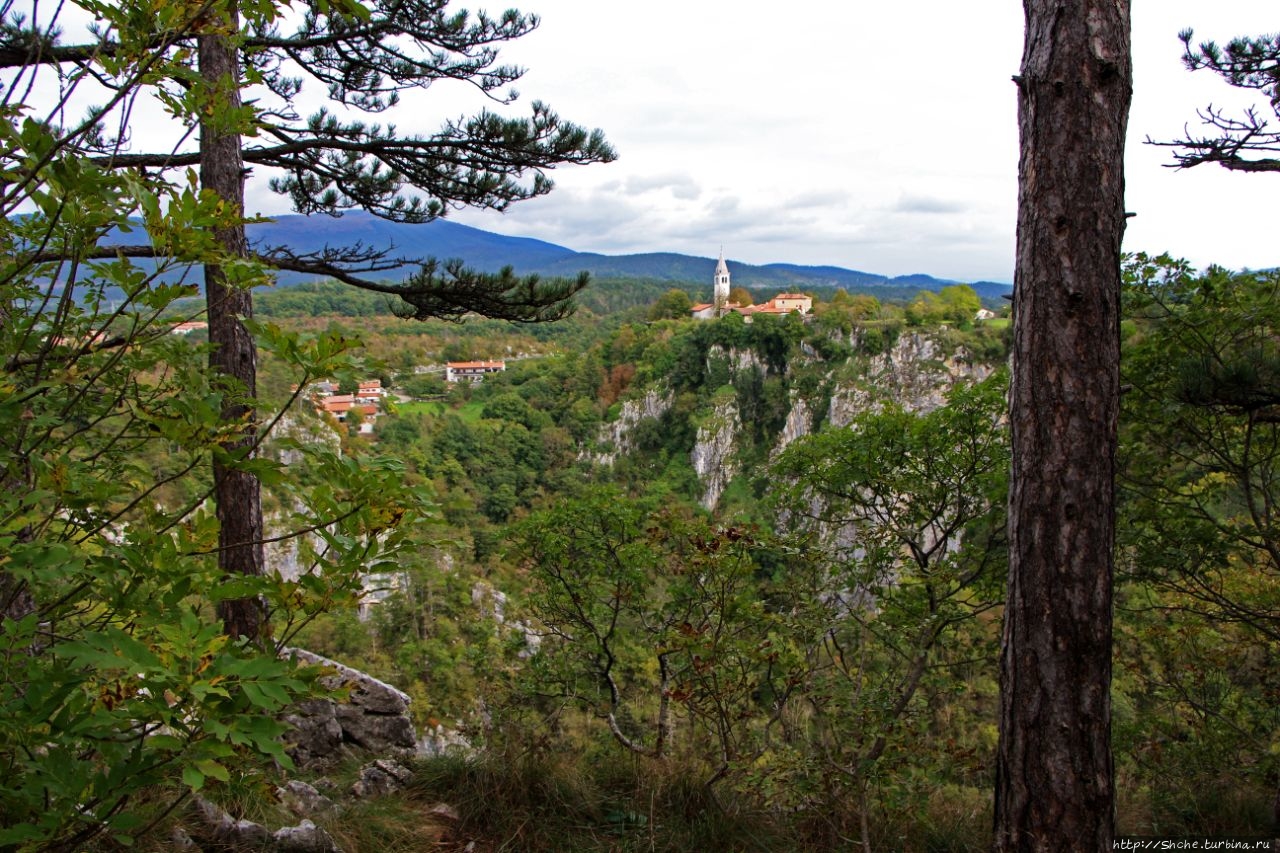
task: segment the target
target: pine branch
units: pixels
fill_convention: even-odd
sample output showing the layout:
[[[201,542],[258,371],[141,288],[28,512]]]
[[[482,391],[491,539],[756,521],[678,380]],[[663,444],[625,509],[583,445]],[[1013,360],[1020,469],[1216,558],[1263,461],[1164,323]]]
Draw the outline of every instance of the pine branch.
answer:
[[[248,257],[273,269],[325,277],[365,290],[399,298],[405,305],[394,312],[403,318],[421,321],[439,319],[458,323],[472,313],[521,324],[554,321],[570,315],[576,308],[571,298],[589,284],[589,275],[584,272],[574,279],[553,279],[545,281],[536,275],[517,277],[510,266],[493,275],[468,269],[460,258],[441,263],[434,258],[419,260],[391,256],[390,250],[378,250],[358,244],[344,248],[326,248],[315,252],[298,254],[281,245],[254,252]],[[158,259],[175,257],[150,245],[102,245],[82,255],[81,260],[106,260],[118,258]],[[416,264],[420,268],[401,285],[367,278],[362,273],[385,272]],[[25,260],[32,264],[56,262],[65,259],[57,252],[40,252]]]

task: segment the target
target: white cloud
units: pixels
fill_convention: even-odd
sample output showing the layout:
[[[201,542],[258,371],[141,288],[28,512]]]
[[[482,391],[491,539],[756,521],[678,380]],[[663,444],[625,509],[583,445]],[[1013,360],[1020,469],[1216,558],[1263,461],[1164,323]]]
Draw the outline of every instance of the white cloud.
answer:
[[[632,175],[620,184],[624,192],[634,195],[658,191],[669,191],[671,195],[680,200],[695,200],[701,196],[702,188],[690,175],[679,173],[668,173],[643,176]]]
[[[926,196],[903,194],[891,208],[895,212],[914,214],[960,214],[966,210],[966,205],[961,202]]]
[[[784,262],[837,265],[890,275],[924,272],[946,278],[1012,280],[1016,216],[1018,145],[1016,92],[1010,78],[1019,71],[1023,20],[1018,0],[987,0],[979,5],[933,0],[894,4],[824,4],[777,14],[757,14],[727,0],[649,0],[642,9],[592,0],[530,0],[529,7],[543,16],[541,29],[504,50],[504,59],[530,69],[519,87],[527,97],[510,111],[524,115],[532,98],[544,99],[567,119],[604,130],[621,154],[616,164],[556,170],[557,188],[550,196],[514,206],[506,215],[465,212],[451,218],[497,231],[546,239],[577,250],[609,253],[671,251],[714,257],[722,244],[727,256],[753,263]],[[1274,175],[1236,175],[1204,167],[1184,173],[1163,168],[1169,153],[1140,144],[1145,135],[1168,139],[1195,117],[1195,107],[1232,98],[1232,91],[1211,77],[1182,70],[1177,32],[1188,25],[1217,40],[1274,29],[1274,10],[1253,0],[1225,0],[1209,8],[1198,0],[1133,4],[1135,85],[1127,168],[1128,208],[1139,215],[1130,222],[1125,247],[1172,252],[1202,263],[1260,267],[1280,265],[1280,250],[1271,232]],[[436,116],[457,115],[480,107],[465,89],[434,88],[391,119],[407,130],[431,131]]]

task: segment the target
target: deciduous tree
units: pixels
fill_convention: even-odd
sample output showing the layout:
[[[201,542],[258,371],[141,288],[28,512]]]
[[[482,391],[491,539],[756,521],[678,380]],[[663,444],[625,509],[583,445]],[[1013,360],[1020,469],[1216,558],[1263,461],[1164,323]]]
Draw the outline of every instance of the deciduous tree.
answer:
[[[671,289],[656,300],[650,309],[648,316],[650,320],[669,319],[680,319],[689,318],[693,302],[686,291],[678,289]]]
[[[753,715],[779,716],[789,690],[785,644],[771,633],[778,621],[764,609],[756,553],[763,548],[746,529],[716,529],[678,511],[652,512],[613,489],[601,489],[530,518],[515,533],[515,552],[531,574],[531,606],[545,633],[530,692],[578,705],[605,723],[615,742],[631,752],[654,759],[668,758],[679,732],[687,752],[700,755],[714,770],[709,785],[756,756],[762,747]]]
[[[894,405],[860,415],[847,428],[829,429],[796,442],[781,455],[770,472],[787,485],[776,496],[793,530],[815,537],[828,556],[810,594],[798,597],[809,624],[811,669],[799,691],[811,708],[811,739],[823,762],[841,773],[837,789],[858,799],[864,850],[871,850],[869,793],[874,790],[882,760],[902,753],[919,732],[911,729],[930,669],[941,666],[956,638],[979,614],[999,605],[1005,550],[1004,511],[1009,463],[1007,433],[999,423],[1006,387],[1003,373],[976,386],[954,390],[945,406],[925,414],[910,413]],[[965,645],[965,656],[982,656],[981,640]]]
[[[1271,641],[1280,641],[1280,611],[1272,593],[1280,576],[1279,489],[1274,476],[1280,461],[1280,352],[1275,339],[1280,323],[1280,276],[1275,271],[1231,273],[1217,267],[1195,276],[1183,262],[1140,256],[1131,264],[1126,306],[1139,331],[1126,354],[1125,379],[1133,388],[1126,397],[1124,495],[1128,502],[1128,541],[1137,572],[1185,600],[1185,608],[1217,623],[1234,622]]]
[[[539,21],[512,10],[497,18],[450,10],[447,0],[308,1],[293,11],[269,1],[210,0],[194,8],[180,3],[154,15],[149,6],[79,3],[102,22],[84,44],[62,44],[57,21],[29,21],[8,8],[0,28],[0,68],[23,69],[53,64],[99,83],[108,102],[119,105],[153,94],[176,119],[197,126],[198,145],[137,152],[126,147],[149,137],[124,109],[119,111],[114,139],[96,126],[107,112],[91,113],[80,133],[63,140],[100,168],[172,176],[198,164],[203,187],[222,201],[226,220],[210,231],[221,251],[205,263],[211,368],[227,382],[223,418],[244,428],[214,461],[215,492],[222,532],[219,559],[227,574],[262,574],[261,496],[251,459],[255,433],[256,360],[247,321],[252,317],[251,287],[265,280],[249,261],[273,268],[321,274],[402,299],[406,317],[459,319],[471,312],[527,323],[553,319],[564,314],[585,280],[545,283],[511,274],[478,275],[455,263],[422,259],[420,271],[402,285],[380,283],[367,276],[407,264],[384,247],[345,246],[301,254],[284,246],[249,248],[244,232],[246,168],[275,171],[270,185],[302,213],[337,214],[357,207],[397,221],[425,222],[443,215],[450,207],[473,206],[497,209],[550,191],[547,171],[560,164],[610,161],[614,154],[601,135],[566,122],[536,101],[530,118],[506,118],[486,110],[467,120],[449,121],[434,135],[407,135],[357,116],[385,114],[399,104],[400,93],[447,81],[467,82],[492,101],[508,105],[516,94],[503,90],[521,77],[522,69],[498,63],[498,46],[530,32]],[[226,602],[222,614],[229,634],[260,640],[267,630],[260,602]],[[326,88],[329,104],[303,120],[292,107],[309,82]],[[142,255],[168,251],[156,244],[129,248],[101,247],[97,253]]]

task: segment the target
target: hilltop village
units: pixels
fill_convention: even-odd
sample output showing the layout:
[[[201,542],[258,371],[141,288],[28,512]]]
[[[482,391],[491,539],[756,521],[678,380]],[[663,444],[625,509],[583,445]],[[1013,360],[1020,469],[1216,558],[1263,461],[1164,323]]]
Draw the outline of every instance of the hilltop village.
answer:
[[[719,257],[713,279],[713,302],[694,304],[691,309],[691,316],[696,319],[705,320],[718,318],[731,311],[742,315],[748,323],[755,314],[784,315],[794,313],[807,316],[812,310],[813,300],[807,295],[796,293],[782,293],[762,304],[741,304],[730,301],[731,286],[731,276],[722,251]]]

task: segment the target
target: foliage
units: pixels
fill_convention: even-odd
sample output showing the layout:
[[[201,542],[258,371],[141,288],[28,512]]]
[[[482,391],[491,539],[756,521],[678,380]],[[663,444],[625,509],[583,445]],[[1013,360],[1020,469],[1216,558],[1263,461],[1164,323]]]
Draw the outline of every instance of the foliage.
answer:
[[[1276,538],[1274,469],[1280,458],[1279,416],[1280,353],[1274,336],[1280,322],[1276,307],[1280,276],[1273,272],[1232,274],[1216,268],[1196,277],[1183,263],[1139,256],[1131,263],[1127,308],[1138,324],[1126,360],[1125,377],[1134,389],[1126,397],[1125,487],[1136,569],[1142,574],[1199,603],[1191,608],[1216,622],[1237,621],[1273,640],[1280,639],[1280,604],[1265,593],[1280,572],[1280,542]]]
[[[528,606],[546,633],[527,688],[554,715],[579,709],[604,722],[617,746],[652,761],[678,760],[702,768],[707,789],[722,781],[738,792],[757,791],[769,773],[760,767],[806,667],[789,615],[795,603],[780,571],[784,553],[779,543],[743,527],[716,528],[683,512],[646,511],[619,499],[618,493],[604,489],[535,516],[519,528],[516,548],[534,579]]]
[[[1247,107],[1241,117],[1232,117],[1224,110],[1210,105],[1196,112],[1205,131],[1195,136],[1188,130],[1182,139],[1169,142],[1155,142],[1149,139],[1147,143],[1173,148],[1176,166],[1187,168],[1206,163],[1216,163],[1229,170],[1249,172],[1280,172],[1280,159],[1273,156],[1280,148],[1280,133],[1270,129],[1268,120],[1255,106]],[[1277,118],[1280,114],[1280,35],[1234,38],[1223,48],[1211,40],[1192,47],[1194,32],[1188,28],[1178,35],[1184,46],[1183,62],[1189,71],[1210,70],[1233,88],[1256,91],[1265,98]]]
[[[965,655],[991,655],[993,635],[982,615],[999,601],[1004,477],[1008,458],[1003,432],[996,427],[1004,393],[999,380],[956,392],[948,406],[922,417],[891,409],[800,442],[784,453],[771,477],[794,484],[781,501],[793,529],[818,495],[824,518],[851,519],[849,547],[836,547],[815,527],[811,540],[798,546],[744,527],[713,528],[684,511],[650,510],[613,490],[593,491],[534,515],[517,528],[515,553],[531,576],[528,606],[547,635],[532,662],[529,687],[546,713],[560,716],[575,708],[602,722],[616,744],[649,760],[691,761],[737,797],[751,792],[776,807],[803,807],[854,797],[864,818],[874,802],[889,802],[910,790],[887,785],[882,774],[921,762],[954,763],[965,750],[990,749],[991,742],[956,744],[954,755],[914,756],[912,744],[929,719],[922,698],[950,690],[942,673],[957,662],[944,641],[964,636]]]
[[[219,600],[262,595],[274,609],[278,643],[287,643],[308,614],[354,600],[361,572],[393,559],[410,539],[395,524],[429,515],[430,505],[402,486],[399,466],[372,458],[359,465],[318,448],[292,447],[308,460],[288,472],[268,454],[233,461],[262,475],[295,510],[284,524],[287,531],[311,530],[298,544],[303,576],[220,581],[215,560],[217,523],[206,508],[208,459],[222,452],[223,436],[241,428],[219,418],[226,389],[213,386],[204,367],[207,348],[173,335],[160,316],[191,288],[161,283],[164,265],[150,274],[123,260],[82,263],[78,260],[136,207],[152,212],[156,228],[196,252],[206,251],[198,234],[219,215],[211,201],[185,188],[170,188],[95,170],[71,156],[56,159],[29,193],[42,207],[30,216],[6,219],[0,346],[0,432],[4,446],[0,496],[0,600],[5,616],[0,631],[0,843],[38,847],[77,846],[103,832],[125,840],[147,829],[150,817],[132,804],[146,788],[168,787],[164,799],[254,772],[256,755],[287,764],[274,715],[300,697],[314,695],[314,673],[230,641],[209,618]],[[337,336],[305,339],[262,325],[259,339],[300,381],[337,370],[348,356],[349,342]],[[1,125],[35,147],[50,139],[45,128]],[[51,261],[34,255],[32,246],[57,247]],[[114,306],[101,297],[108,287],[125,294]]]
[[[960,328],[970,328],[977,312],[982,306],[979,296],[969,285],[959,284],[944,287],[937,293],[922,291],[906,306],[905,314],[908,325],[932,324],[942,322],[954,324]]]
[[[880,315],[882,308],[881,302],[873,296],[863,294],[851,295],[843,289],[838,289],[829,302],[816,302],[813,310],[820,329],[832,333],[850,334],[857,325],[876,318]]]
[[[672,319],[681,319],[688,318],[693,304],[688,293],[684,290],[670,289],[652,304],[648,314],[649,320]]]
[[[389,296],[355,289],[332,280],[320,280],[275,288],[259,293],[256,300],[255,314],[265,317],[349,317],[392,316],[392,300]]]
[[[1231,273],[1215,267],[1197,275],[1183,262],[1138,255],[1127,264],[1126,309],[1132,321],[1123,374],[1130,387],[1123,408],[1120,540],[1128,582],[1124,640],[1132,663],[1123,682],[1136,719],[1119,742],[1136,777],[1151,788],[1155,818],[1176,826],[1204,825],[1215,818],[1198,805],[1209,790],[1229,789],[1222,769],[1229,766],[1236,794],[1251,785],[1273,785],[1277,770],[1274,715],[1276,688],[1261,662],[1273,658],[1280,640],[1280,603],[1275,596],[1280,548],[1275,535],[1275,467],[1280,455],[1276,386],[1280,357],[1275,336],[1280,276],[1274,273]],[[1180,787],[1172,780],[1196,777],[1196,787]],[[1255,816],[1247,822],[1265,829]]]
[[[195,38],[207,7],[84,3],[100,19],[100,39],[88,53],[49,42],[29,52],[32,22],[6,8],[2,65],[12,70],[6,91],[31,93],[37,64],[67,64],[60,94],[67,99],[94,80],[108,84],[87,122],[59,127],[65,105],[6,100],[0,134],[4,138],[0,284],[0,458],[0,702],[0,844],[36,848],[80,848],[102,833],[128,844],[178,797],[255,773],[267,758],[288,766],[277,716],[294,701],[315,696],[314,671],[301,670],[276,654],[316,612],[354,603],[362,576],[421,546],[419,523],[434,512],[426,496],[404,485],[403,467],[390,459],[342,457],[324,448],[282,440],[265,444],[276,417],[260,426],[227,413],[260,409],[247,384],[211,379],[206,364],[215,349],[169,334],[170,317],[189,318],[187,266],[204,263],[224,270],[235,293],[263,280],[261,265],[240,258],[212,237],[243,225],[239,209],[199,186],[195,172],[165,171],[194,161],[179,155],[154,169],[121,169],[119,141],[104,136],[105,123],[118,118],[123,136],[134,97],[152,91],[181,123],[217,115],[223,134],[249,118],[194,82],[191,51],[178,43]],[[210,461],[224,471],[247,473],[267,483],[282,510],[272,541],[292,543],[302,572],[294,578],[272,575],[226,578],[217,569],[219,522],[207,509]],[[256,323],[257,344],[300,385],[347,368],[353,341],[338,333],[305,337]],[[259,600],[272,612],[275,635],[256,648],[233,640],[212,624],[212,614],[230,601]],[[267,3],[242,5],[253,26],[270,26],[279,10]],[[145,230],[142,249],[103,249],[106,238]]]
[[[943,408],[917,415],[893,405],[858,416],[847,428],[828,430],[796,442],[783,453],[769,475],[788,484],[775,497],[792,530],[808,532],[830,556],[821,573],[808,579],[808,592],[795,597],[807,602],[811,636],[811,673],[801,690],[813,713],[807,738],[826,764],[840,772],[831,783],[841,795],[856,798],[865,818],[872,789],[887,795],[886,763],[899,775],[907,770],[921,726],[929,724],[919,704],[933,677],[955,661],[950,651],[960,635],[966,655],[991,657],[994,637],[979,617],[1001,602],[1004,558],[1004,517],[1009,459],[1006,432],[998,426],[1004,400],[1005,377],[999,375],[975,386],[955,390]]]

